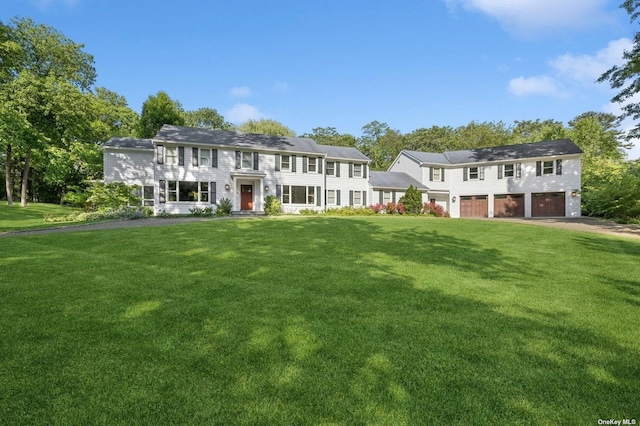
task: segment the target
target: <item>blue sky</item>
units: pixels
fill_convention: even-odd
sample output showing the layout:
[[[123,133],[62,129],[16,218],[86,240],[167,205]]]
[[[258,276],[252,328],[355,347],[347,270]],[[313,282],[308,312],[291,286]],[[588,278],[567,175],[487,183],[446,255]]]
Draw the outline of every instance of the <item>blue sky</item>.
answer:
[[[405,134],[421,127],[466,125],[470,122],[554,119],[566,122],[586,111],[619,112],[619,107],[608,102],[613,93],[607,84],[594,83],[598,76],[612,65],[621,63],[623,49],[629,49],[635,30],[626,12],[618,7],[622,0],[407,0],[395,2],[374,0],[272,1],[246,0],[223,1],[94,0],[3,0],[0,18],[4,23],[15,17],[28,17],[53,27],[76,42],[85,44],[85,50],[93,55],[98,75],[97,84],[125,96],[131,108],[139,112],[147,96],[163,90],[189,110],[207,106],[218,110],[228,120],[238,124],[248,119],[269,118],[279,121],[301,134],[318,127],[334,127],[340,132],[360,136],[362,126],[376,119]],[[640,158],[640,145],[630,153],[630,158]]]

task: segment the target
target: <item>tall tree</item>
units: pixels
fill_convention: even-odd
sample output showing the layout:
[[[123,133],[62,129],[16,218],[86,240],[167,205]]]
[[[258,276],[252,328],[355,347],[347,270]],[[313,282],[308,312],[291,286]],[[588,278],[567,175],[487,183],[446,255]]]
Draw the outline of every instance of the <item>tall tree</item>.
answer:
[[[340,134],[335,127],[317,127],[312,129],[312,133],[306,133],[300,136],[313,139],[317,144],[326,145],[350,147],[355,147],[357,144],[357,140],[353,135],[347,134]]]
[[[263,134],[278,136],[296,137],[295,132],[283,124],[277,121],[269,119],[261,119],[259,120],[249,120],[237,127],[240,132],[250,133]]]
[[[226,122],[223,116],[218,113],[216,109],[205,107],[196,110],[184,112],[184,124],[185,126],[209,129],[214,129],[229,130],[234,127],[231,123]]]
[[[167,93],[163,91],[159,91],[156,95],[150,95],[143,104],[142,111],[138,124],[136,133],[139,138],[153,138],[164,124],[177,125],[185,125],[185,120],[181,104],[177,101],[171,99]]]
[[[96,76],[92,56],[85,52],[82,44],[76,44],[51,27],[36,24],[32,19],[14,19],[8,28],[8,38],[17,49],[4,74],[6,78],[0,85],[0,100],[6,108],[23,117],[28,124],[29,131],[20,133],[25,137],[21,140],[13,139],[5,143],[5,150],[11,159],[17,154],[22,160],[21,206],[26,206],[31,163],[34,152],[39,156],[49,144],[63,144],[86,133],[87,128],[85,119],[88,107],[84,96],[93,84]],[[6,175],[13,176],[14,161],[5,161]],[[12,186],[7,192],[12,192]]]
[[[611,87],[619,92],[612,99],[613,102],[622,104],[622,113],[619,120],[629,117],[637,121],[640,117],[640,102],[633,102],[634,95],[640,92],[640,32],[635,32],[632,49],[624,52],[623,57],[625,63],[621,65],[615,65],[601,75],[597,81],[602,82],[608,81]],[[621,6],[629,13],[631,24],[637,21],[640,14],[640,1],[636,0],[625,0]],[[626,135],[627,140],[640,137],[640,123],[637,123]]]
[[[126,99],[122,96],[103,87],[98,87],[91,95],[91,113],[92,117],[91,128],[95,142],[104,142],[115,136],[126,137],[134,136],[137,125],[140,118],[137,113],[128,106]]]

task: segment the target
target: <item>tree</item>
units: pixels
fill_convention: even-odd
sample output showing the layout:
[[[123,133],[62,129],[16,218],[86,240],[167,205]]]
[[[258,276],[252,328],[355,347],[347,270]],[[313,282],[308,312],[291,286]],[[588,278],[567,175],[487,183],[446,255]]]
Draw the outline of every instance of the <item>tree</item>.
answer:
[[[50,144],[57,145],[76,139],[81,139],[88,129],[86,117],[88,106],[84,95],[92,85],[96,76],[92,56],[83,51],[83,45],[75,43],[51,27],[36,24],[30,19],[15,19],[9,27],[3,26],[4,49],[10,41],[12,55],[8,63],[2,63],[4,80],[0,82],[0,101],[6,110],[12,111],[13,118],[22,117],[19,121],[26,125],[17,133],[3,143],[6,152],[5,173],[7,181],[13,175],[14,159],[19,157],[22,165],[21,205],[26,206],[32,158],[42,157],[44,149]],[[7,184],[7,199],[12,198],[13,185]]]
[[[238,128],[239,131],[247,133],[264,134],[277,136],[296,137],[295,132],[283,124],[277,121],[268,119],[261,119],[259,120],[249,120],[242,124]]]
[[[421,213],[423,206],[421,193],[414,187],[411,184],[403,196],[399,198],[399,202],[403,204],[406,212],[410,213],[417,214]]]
[[[113,137],[129,137],[134,136],[140,118],[136,112],[129,107],[125,98],[103,87],[97,87],[94,93],[90,93],[91,101],[91,131],[93,135],[94,142],[104,142]]]
[[[323,145],[354,147],[357,145],[357,140],[353,135],[347,134],[341,134],[333,127],[317,127],[312,129],[312,133],[306,133],[300,136],[313,139],[317,143]]]
[[[363,134],[358,140],[358,148],[371,159],[371,170],[386,170],[394,159],[404,146],[404,136],[398,131],[390,128],[388,124],[379,122],[375,120],[362,127]]]
[[[627,117],[637,120],[640,118],[640,103],[636,102],[632,102],[634,95],[640,91],[640,32],[635,33],[632,49],[624,52],[623,58],[626,62],[622,65],[615,65],[601,75],[597,81],[602,82],[608,81],[612,88],[619,91],[612,99],[613,102],[622,104],[622,113],[619,119],[621,120]],[[625,9],[629,14],[631,23],[637,20],[640,15],[640,2],[637,0],[625,0],[621,7]],[[627,140],[640,137],[640,124],[636,124],[626,135]]]
[[[225,121],[223,116],[218,113],[217,110],[206,107],[191,111],[184,111],[184,124],[185,126],[209,129],[214,129],[229,130],[234,127],[232,124]]]
[[[153,138],[164,124],[175,125],[185,125],[185,120],[181,104],[177,101],[172,100],[167,93],[163,91],[159,91],[156,95],[150,95],[143,104],[141,116],[136,131],[137,136],[141,138]]]

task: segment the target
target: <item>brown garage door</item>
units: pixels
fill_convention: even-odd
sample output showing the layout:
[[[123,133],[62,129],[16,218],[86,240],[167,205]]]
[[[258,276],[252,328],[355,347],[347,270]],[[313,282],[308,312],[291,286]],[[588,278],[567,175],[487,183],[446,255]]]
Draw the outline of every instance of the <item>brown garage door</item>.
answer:
[[[565,217],[565,192],[558,192],[556,193],[532,193],[532,217]]]
[[[524,194],[502,194],[494,196],[494,217],[524,217],[525,213],[524,206]]]
[[[460,217],[488,217],[488,203],[486,195],[477,195],[475,196],[460,196]]]

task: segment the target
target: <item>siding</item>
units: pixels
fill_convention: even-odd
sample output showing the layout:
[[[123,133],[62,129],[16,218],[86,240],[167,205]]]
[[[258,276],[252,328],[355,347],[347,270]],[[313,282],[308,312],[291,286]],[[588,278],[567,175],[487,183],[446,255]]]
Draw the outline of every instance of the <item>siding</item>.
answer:
[[[153,165],[154,159],[154,152],[150,150],[117,149],[105,148],[103,161],[104,169],[104,179],[105,183],[120,182],[125,182],[129,185],[152,185],[154,180],[154,169]]]

